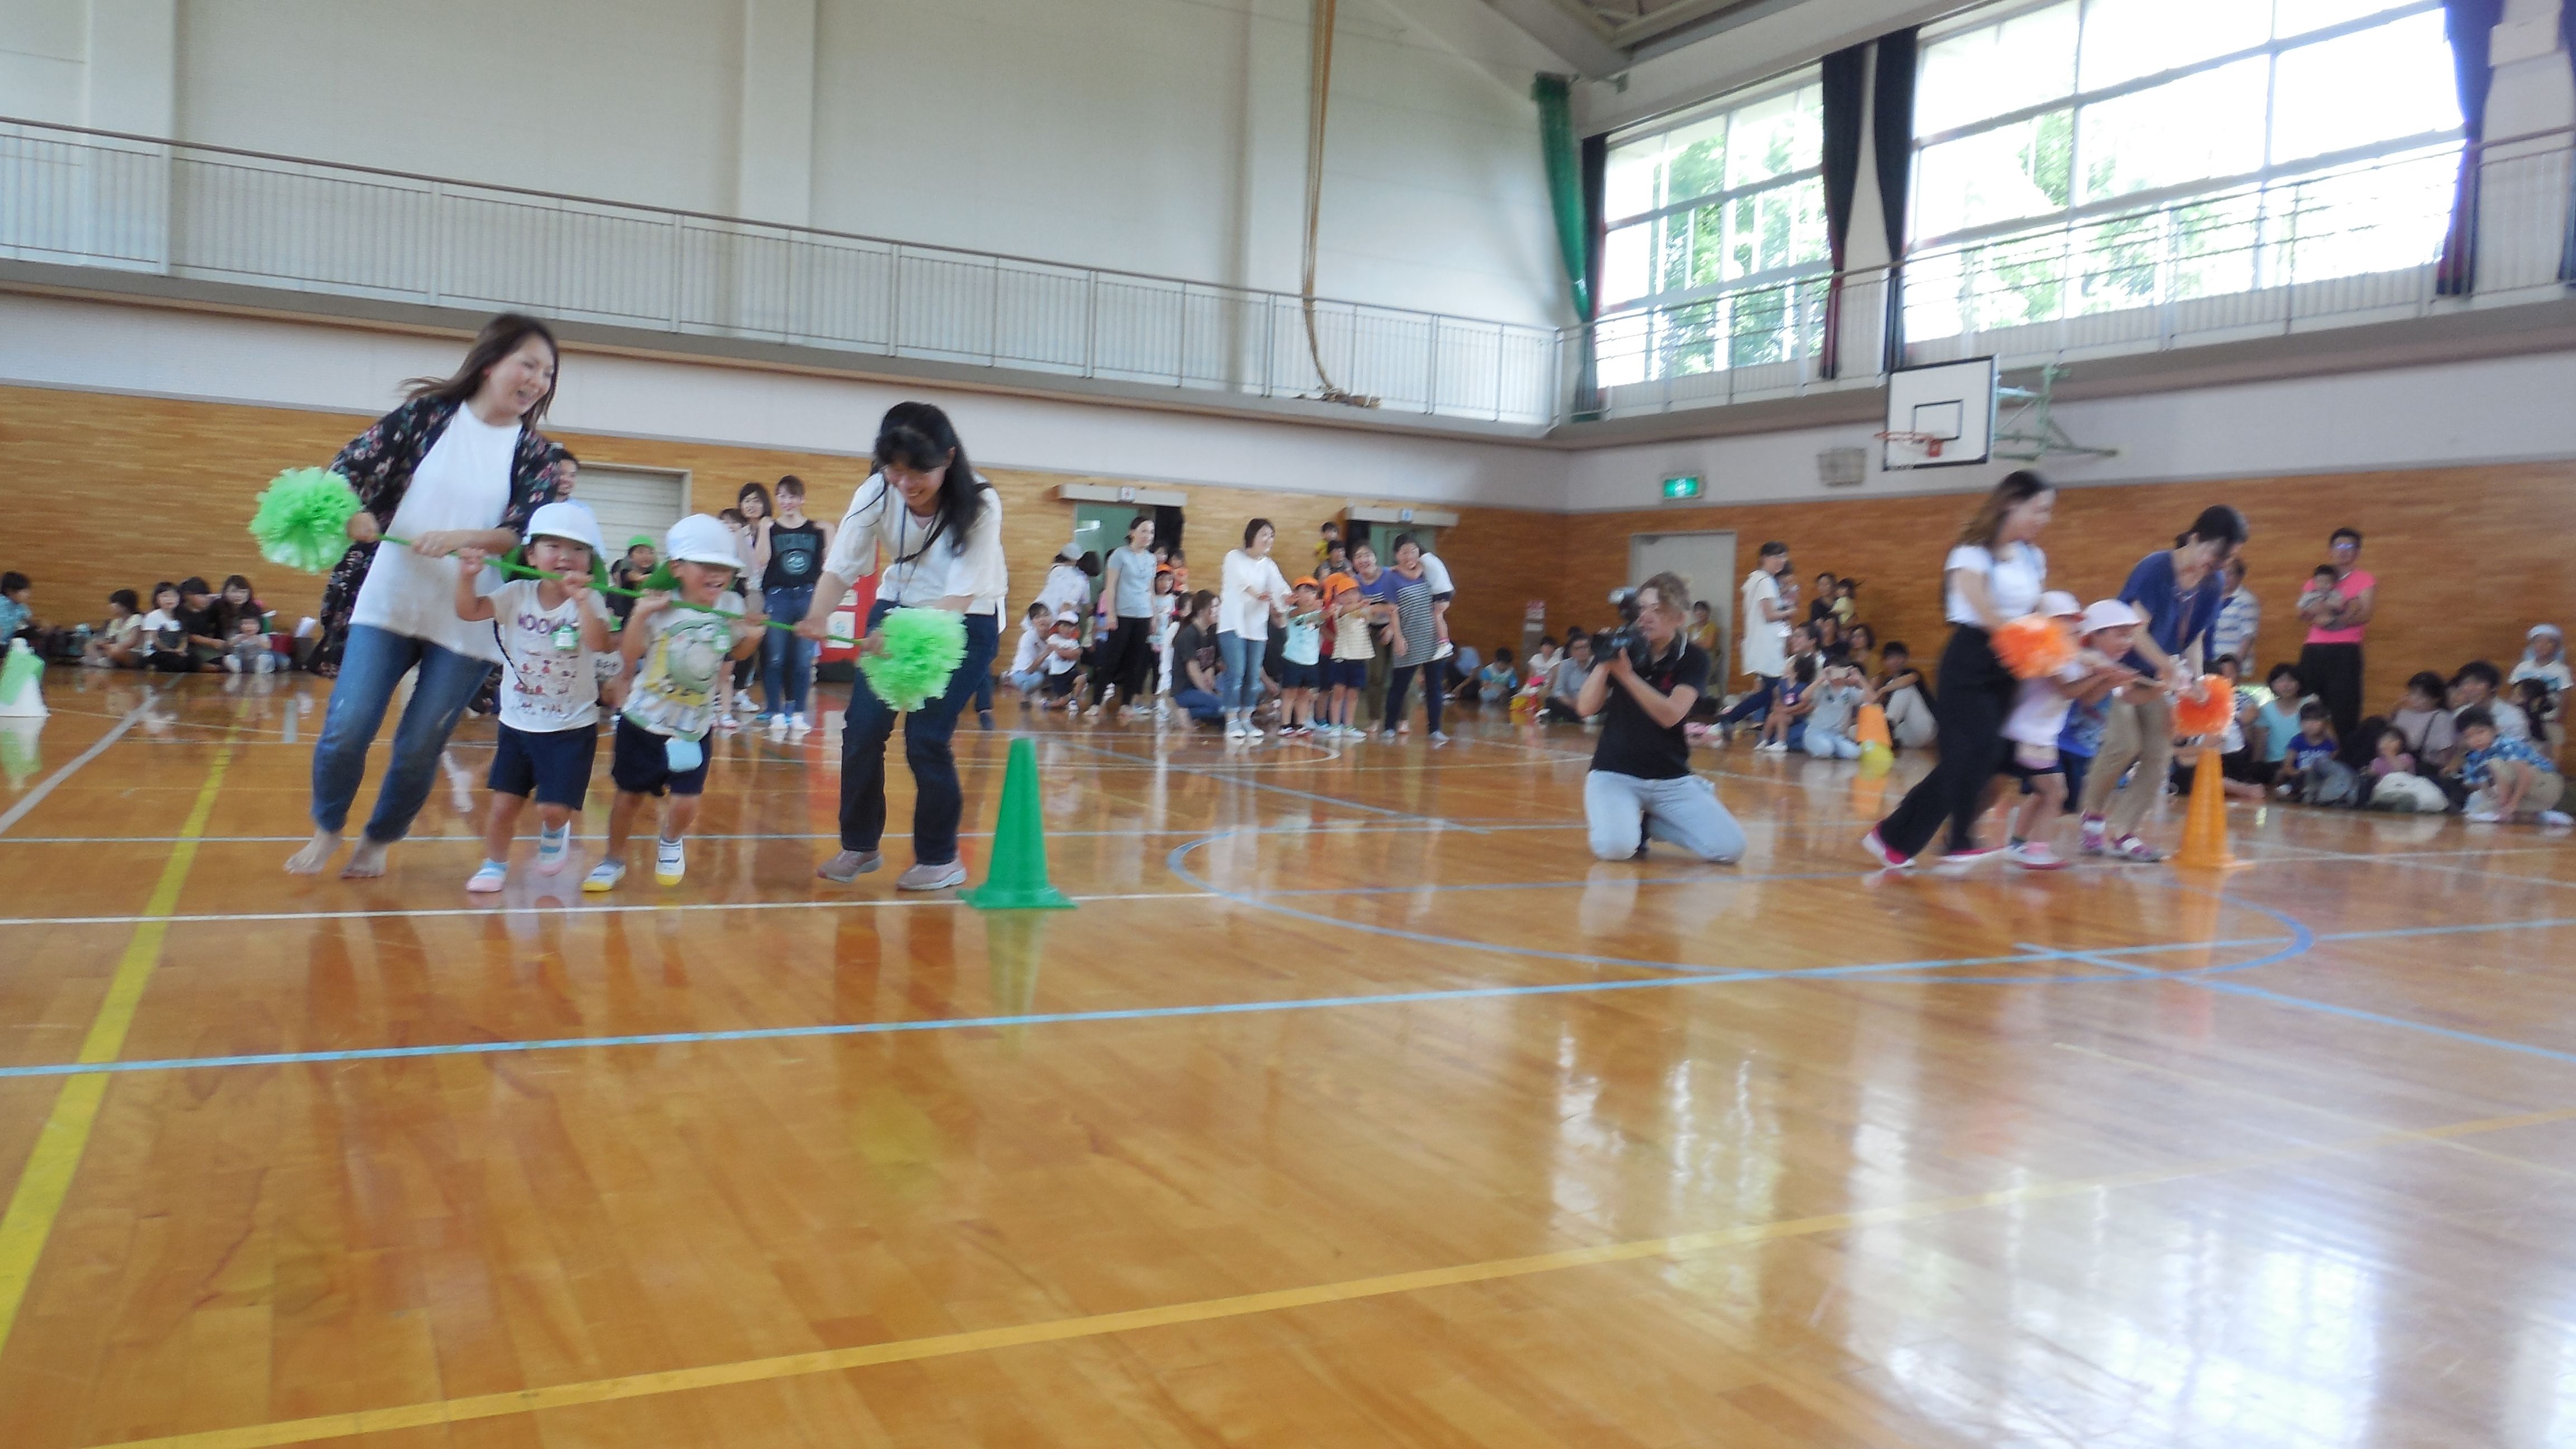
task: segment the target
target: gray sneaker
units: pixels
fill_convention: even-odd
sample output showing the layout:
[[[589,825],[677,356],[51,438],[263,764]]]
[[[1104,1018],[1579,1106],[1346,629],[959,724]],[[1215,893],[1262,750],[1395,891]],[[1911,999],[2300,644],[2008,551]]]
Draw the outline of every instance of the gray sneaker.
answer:
[[[858,876],[875,871],[882,865],[881,851],[859,851],[843,850],[817,868],[816,874],[819,878],[839,884],[848,884]]]
[[[944,863],[917,863],[898,878],[897,889],[909,891],[933,891],[964,885],[968,876],[961,860]]]

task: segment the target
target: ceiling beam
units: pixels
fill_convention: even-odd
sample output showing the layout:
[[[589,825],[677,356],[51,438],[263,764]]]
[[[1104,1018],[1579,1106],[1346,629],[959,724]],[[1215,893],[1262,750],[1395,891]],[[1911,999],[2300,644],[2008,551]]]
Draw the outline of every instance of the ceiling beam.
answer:
[[[1552,0],[1484,0],[1489,7],[1536,40],[1584,78],[1599,80],[1614,76],[1629,68],[1629,57],[1604,39],[1596,26],[1568,12]]]

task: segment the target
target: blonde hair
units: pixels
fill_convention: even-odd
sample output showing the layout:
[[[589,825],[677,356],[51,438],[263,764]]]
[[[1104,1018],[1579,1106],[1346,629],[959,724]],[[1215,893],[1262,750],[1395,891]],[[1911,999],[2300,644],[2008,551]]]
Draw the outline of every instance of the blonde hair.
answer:
[[[1639,593],[1649,589],[1654,590],[1660,603],[1686,616],[1693,602],[1688,581],[1678,574],[1670,571],[1663,571],[1652,575],[1639,586]]]

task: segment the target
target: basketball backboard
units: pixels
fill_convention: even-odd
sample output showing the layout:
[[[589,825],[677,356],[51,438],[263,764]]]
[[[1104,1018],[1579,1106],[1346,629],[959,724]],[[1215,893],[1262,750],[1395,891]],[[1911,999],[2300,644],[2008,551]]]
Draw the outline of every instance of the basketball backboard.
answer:
[[[1899,369],[1889,374],[1886,424],[1878,435],[1883,445],[1882,468],[1889,470],[1986,464],[1991,458],[1996,406],[1996,361],[1991,356]]]

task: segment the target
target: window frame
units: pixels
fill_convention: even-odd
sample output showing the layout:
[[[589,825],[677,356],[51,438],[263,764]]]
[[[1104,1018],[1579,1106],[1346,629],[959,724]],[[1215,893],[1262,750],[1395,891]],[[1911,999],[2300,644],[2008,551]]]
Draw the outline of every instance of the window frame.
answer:
[[[2065,111],[2069,116],[2069,166],[2078,198],[2083,175],[2082,116],[2086,108],[2256,58],[2267,62],[2262,166],[2254,171],[2207,177],[2085,202],[2073,199],[2067,207],[1957,229],[1932,236],[1909,236],[1907,256],[2075,226],[2101,217],[2155,210],[2194,197],[2216,198],[2248,188],[2262,189],[2369,161],[2466,141],[2464,126],[2385,139],[2284,163],[2273,158],[2274,109],[2279,88],[2278,65],[2282,54],[2445,9],[2442,0],[2400,0],[2386,9],[2090,90],[2077,86],[2066,94],[1913,138],[1909,194],[1919,197],[1924,152],[1934,147]],[[1933,48],[1945,40],[2048,9],[2068,0],[2028,0],[2024,3],[1981,7],[1958,14],[1923,38],[1916,60],[1918,89]],[[2077,0],[2076,57],[2079,78],[2086,19],[2095,0]]]
[[[1613,156],[1621,147],[1666,136],[1721,115],[1742,111],[1822,83],[1821,62],[1810,62],[1735,91],[1613,132],[1606,140],[1606,149]],[[1830,255],[1813,260],[1758,270],[1736,278],[1672,290],[1651,290],[1600,310],[1597,322],[1630,314],[1684,308],[1736,293],[1761,290],[1832,273]],[[1704,193],[1631,214],[1603,219],[1602,236],[1606,255],[1610,238],[1619,232],[1653,224],[1713,207],[1728,207],[1809,182],[1822,185],[1821,149],[1818,163],[1755,182]]]

